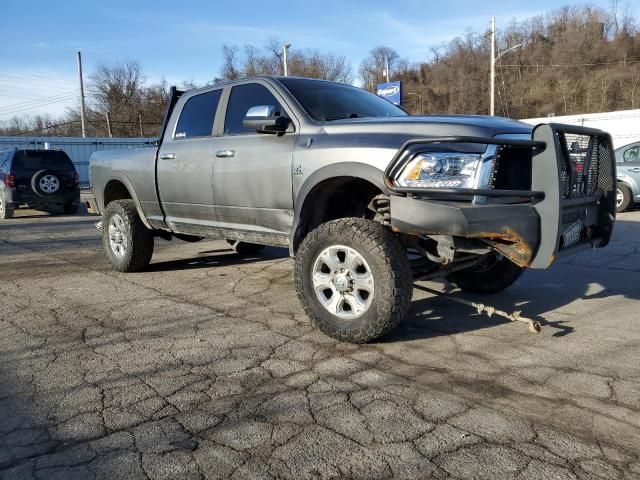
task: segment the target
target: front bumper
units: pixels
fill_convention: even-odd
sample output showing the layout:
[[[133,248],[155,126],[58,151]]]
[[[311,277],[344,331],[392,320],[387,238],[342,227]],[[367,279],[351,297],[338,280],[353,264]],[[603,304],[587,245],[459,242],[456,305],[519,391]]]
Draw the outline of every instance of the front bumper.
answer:
[[[519,265],[534,268],[548,268],[558,255],[572,253],[580,249],[606,246],[609,241],[615,219],[615,165],[610,135],[598,130],[563,125],[543,124],[534,129],[531,141],[468,137],[412,140],[402,147],[386,171],[385,179],[391,194],[390,210],[392,229],[398,232],[417,235],[447,235],[481,240]],[[531,190],[468,190],[412,189],[395,187],[393,177],[419,148],[420,144],[434,143],[485,143],[532,149],[531,176]],[[568,141],[585,143],[578,161],[576,154],[568,150]],[[478,196],[485,197],[477,203]]]
[[[392,196],[390,205],[392,230],[399,232],[417,235],[447,235],[482,240],[521,266],[531,265],[534,253],[538,249],[540,242],[540,217],[531,205],[477,205],[470,203],[432,200],[399,196]]]

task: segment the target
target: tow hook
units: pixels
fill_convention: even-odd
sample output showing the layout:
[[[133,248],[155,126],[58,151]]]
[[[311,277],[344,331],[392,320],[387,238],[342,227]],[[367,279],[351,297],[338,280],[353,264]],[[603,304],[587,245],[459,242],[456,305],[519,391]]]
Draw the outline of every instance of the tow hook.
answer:
[[[102,231],[103,227],[103,222],[101,221],[99,221],[95,223],[95,227],[100,231]]]
[[[537,321],[521,316],[521,311],[514,311],[511,313],[499,310],[492,306],[469,301],[464,299],[456,298],[445,292],[414,284],[414,288],[436,295],[441,295],[453,301],[470,307],[476,309],[478,314],[485,313],[489,318],[496,314],[513,322],[520,322],[527,323],[529,331],[533,333],[539,333],[541,329],[540,325]]]

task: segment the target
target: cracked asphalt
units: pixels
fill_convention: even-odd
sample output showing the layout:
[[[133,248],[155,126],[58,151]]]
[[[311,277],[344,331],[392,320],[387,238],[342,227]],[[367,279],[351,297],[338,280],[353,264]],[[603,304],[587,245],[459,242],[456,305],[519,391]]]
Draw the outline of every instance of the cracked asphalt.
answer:
[[[542,333],[530,334],[525,325],[479,316],[467,307],[416,291],[410,316],[394,333],[376,344],[362,345],[343,344],[321,335],[303,314],[292,286],[292,262],[282,250],[268,249],[257,257],[239,257],[219,241],[188,243],[158,241],[151,266],[144,272],[123,275],[108,268],[91,216],[50,216],[18,210],[17,217],[0,225],[0,479],[141,478],[486,478],[557,479],[640,478],[640,210],[620,215],[610,247],[561,261],[546,272],[529,271],[507,292],[480,300],[507,311],[519,310],[542,323]]]

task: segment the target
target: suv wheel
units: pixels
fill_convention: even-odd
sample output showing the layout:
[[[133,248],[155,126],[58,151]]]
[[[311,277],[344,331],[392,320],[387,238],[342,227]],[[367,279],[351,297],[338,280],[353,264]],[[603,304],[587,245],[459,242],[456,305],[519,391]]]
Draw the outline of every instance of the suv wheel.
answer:
[[[332,221],[321,225],[307,235],[301,245],[295,259],[295,283],[298,296],[306,313],[324,333],[335,338],[356,343],[364,343],[382,336],[397,326],[409,309],[412,293],[412,276],[408,259],[399,242],[388,229],[373,221],[357,218],[346,218]]]
[[[258,253],[266,247],[263,245],[257,244],[239,241],[227,240],[227,243],[234,249],[236,253],[243,255],[249,255]]]
[[[13,217],[14,211],[13,207],[8,206],[3,196],[0,195],[0,219],[8,219]]]
[[[59,193],[61,186],[61,179],[55,174],[49,170],[40,170],[33,175],[31,181],[31,185],[34,192],[41,197],[47,198],[55,195]]]
[[[628,186],[622,183],[617,183],[616,198],[616,209],[617,213],[622,212],[628,208],[631,202],[631,192]]]
[[[142,223],[133,200],[117,200],[108,204],[103,217],[102,240],[109,261],[116,270],[123,272],[130,272],[140,270],[148,265],[152,257],[154,245],[154,237],[151,231]]]
[[[473,293],[488,294],[497,293],[511,286],[520,276],[524,269],[515,264],[502,255],[495,253],[490,253],[477,265],[471,268],[456,272],[448,276],[447,279],[459,287],[461,290]]]

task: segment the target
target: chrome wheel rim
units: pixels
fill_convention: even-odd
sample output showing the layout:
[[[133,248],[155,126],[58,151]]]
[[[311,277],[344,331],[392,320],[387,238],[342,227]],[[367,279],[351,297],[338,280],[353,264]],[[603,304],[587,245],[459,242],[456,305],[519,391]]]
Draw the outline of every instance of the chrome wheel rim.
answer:
[[[311,274],[312,283],[316,297],[322,306],[331,314],[342,319],[352,319],[357,318],[366,313],[371,306],[374,294],[374,281],[373,274],[366,260],[353,248],[341,245],[335,245],[326,248],[316,257]]]
[[[127,248],[127,237],[125,224],[121,216],[117,214],[114,214],[109,221],[108,230],[110,248],[116,257],[121,258],[126,254]]]
[[[616,203],[617,207],[620,207],[622,204],[624,200],[624,196],[622,191],[619,189],[617,189],[616,192]]]
[[[39,181],[39,186],[42,191],[49,194],[54,193],[59,190],[60,183],[57,177],[51,174],[47,174],[42,177]]]

